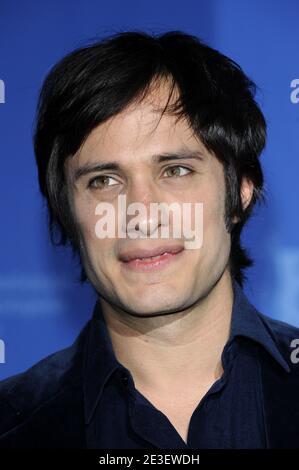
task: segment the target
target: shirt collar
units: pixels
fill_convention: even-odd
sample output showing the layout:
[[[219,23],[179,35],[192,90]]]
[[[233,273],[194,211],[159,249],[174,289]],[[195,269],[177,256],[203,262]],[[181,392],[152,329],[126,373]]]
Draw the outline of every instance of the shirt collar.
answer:
[[[262,345],[269,354],[289,373],[290,369],[286,361],[280,351],[271,330],[271,326],[266,317],[259,312],[250,302],[238,282],[233,280],[232,284],[234,293],[234,298],[232,314],[230,337],[228,343],[238,336],[248,338]]]
[[[84,376],[85,416],[86,423],[89,423],[91,419],[106,383],[111,375],[118,369],[128,370],[123,365],[118,362],[114,353],[110,337],[102,311],[99,298],[95,305],[92,318],[91,317],[90,326],[85,357]],[[233,341],[235,337],[242,336],[248,338],[262,345],[268,352],[286,371],[290,371],[289,367],[279,350],[274,338],[271,333],[271,327],[267,322],[265,316],[261,317],[259,313],[256,309],[250,302],[237,281],[233,280],[232,283],[234,296],[233,301],[231,328],[230,336],[227,344]]]
[[[100,303],[100,299],[98,299],[95,305],[92,317],[90,321],[90,328],[86,348],[83,375],[85,418],[86,423],[89,423],[100,398],[105,385],[109,378],[117,369],[124,368],[117,360],[114,352],[109,332],[105,321]]]

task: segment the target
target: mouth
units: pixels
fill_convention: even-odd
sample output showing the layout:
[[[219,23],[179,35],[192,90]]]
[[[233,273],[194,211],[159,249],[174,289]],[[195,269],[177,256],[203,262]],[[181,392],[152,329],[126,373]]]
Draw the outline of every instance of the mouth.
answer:
[[[184,247],[180,246],[174,247],[161,247],[155,250],[140,250],[133,252],[127,253],[120,256],[120,260],[125,268],[131,271],[140,272],[150,272],[160,270],[168,266],[175,260],[181,257]]]

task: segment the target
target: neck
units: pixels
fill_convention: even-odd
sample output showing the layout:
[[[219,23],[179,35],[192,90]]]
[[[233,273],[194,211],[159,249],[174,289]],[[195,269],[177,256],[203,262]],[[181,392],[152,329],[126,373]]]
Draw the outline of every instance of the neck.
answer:
[[[223,275],[206,295],[199,299],[197,303],[190,308],[176,313],[145,317],[138,317],[118,312],[108,303],[103,299],[101,299],[102,310],[117,360],[130,370],[137,388],[152,390],[169,391],[169,387],[178,387],[196,383],[207,384],[213,382],[222,375],[221,354],[229,336],[233,301],[233,292],[230,274],[226,270]]]

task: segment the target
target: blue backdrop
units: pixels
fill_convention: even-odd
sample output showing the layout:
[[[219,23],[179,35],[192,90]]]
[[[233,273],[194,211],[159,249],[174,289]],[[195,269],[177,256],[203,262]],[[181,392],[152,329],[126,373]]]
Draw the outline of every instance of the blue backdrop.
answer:
[[[151,32],[161,32],[171,29],[178,29],[197,35],[208,43],[236,60],[260,88],[258,98],[268,122],[268,145],[262,156],[268,200],[267,206],[257,208],[255,215],[244,232],[243,240],[255,259],[255,266],[249,270],[245,292],[259,310],[268,315],[299,326],[299,188],[298,128],[299,120],[299,27],[299,0],[270,1],[256,0],[159,1],[117,0],[104,1],[80,0],[25,1],[0,0],[0,121],[1,180],[0,317],[0,377],[5,377],[23,370],[50,353],[69,345],[91,314],[96,297],[89,286],[81,287],[74,281],[80,270],[69,253],[51,246],[48,235],[46,210],[39,195],[32,143],[33,122],[38,90],[46,73],[53,64],[68,52],[93,38],[119,31],[138,28]]]

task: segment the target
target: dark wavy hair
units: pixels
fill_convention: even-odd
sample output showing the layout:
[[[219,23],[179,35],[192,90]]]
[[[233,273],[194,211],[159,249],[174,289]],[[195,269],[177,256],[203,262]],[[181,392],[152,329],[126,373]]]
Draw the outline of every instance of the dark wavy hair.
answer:
[[[46,201],[51,242],[56,245],[70,244],[74,255],[80,255],[78,227],[72,213],[68,197],[64,172],[64,163],[67,157],[74,155],[94,128],[125,109],[131,103],[140,102],[146,97],[152,83],[158,79],[170,79],[171,84],[167,103],[162,112],[174,115],[179,119],[184,118],[209,151],[213,152],[224,167],[226,188],[225,201],[225,223],[231,235],[231,249],[229,263],[230,273],[242,287],[245,278],[244,270],[254,263],[241,243],[241,232],[256,203],[265,200],[263,189],[263,174],[259,159],[266,142],[266,121],[255,99],[257,86],[245,74],[236,62],[207,45],[197,37],[180,31],[174,31],[153,35],[137,30],[115,33],[71,52],[54,65],[46,77],[40,91],[37,107],[34,135],[34,148],[38,171],[40,190]],[[240,192],[242,177],[250,179],[253,183],[253,196],[249,205],[243,210]],[[174,104],[169,105],[175,86],[180,92]],[[81,262],[80,282],[85,282],[87,277]],[[232,225],[232,218],[235,214],[240,220]]]

